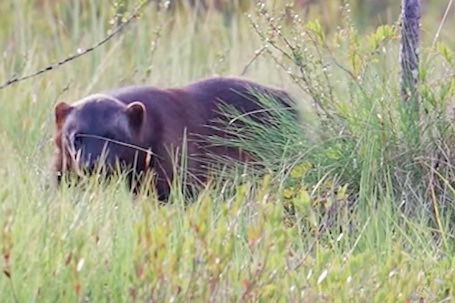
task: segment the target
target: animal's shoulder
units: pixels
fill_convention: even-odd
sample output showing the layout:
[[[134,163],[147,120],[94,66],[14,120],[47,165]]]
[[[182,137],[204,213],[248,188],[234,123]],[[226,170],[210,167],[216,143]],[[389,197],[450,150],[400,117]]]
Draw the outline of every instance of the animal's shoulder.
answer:
[[[131,102],[139,101],[147,105],[157,104],[159,103],[168,102],[173,99],[173,94],[169,90],[157,88],[152,86],[127,86],[108,91],[107,94],[117,99],[126,104],[133,103]]]
[[[233,77],[212,77],[202,80],[198,81],[188,85],[184,89],[192,91],[208,91],[213,92],[227,90],[234,90],[236,89],[241,90],[245,90],[249,88],[260,87],[261,85],[251,81],[241,78]]]

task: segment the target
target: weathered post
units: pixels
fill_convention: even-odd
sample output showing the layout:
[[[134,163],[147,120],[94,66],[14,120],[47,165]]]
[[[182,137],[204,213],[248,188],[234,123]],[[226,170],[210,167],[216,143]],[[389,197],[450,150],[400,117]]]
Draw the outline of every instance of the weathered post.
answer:
[[[404,101],[418,102],[417,86],[419,75],[420,29],[421,7],[421,0],[402,0],[402,16],[401,39],[401,51],[400,55],[401,65],[401,94]]]

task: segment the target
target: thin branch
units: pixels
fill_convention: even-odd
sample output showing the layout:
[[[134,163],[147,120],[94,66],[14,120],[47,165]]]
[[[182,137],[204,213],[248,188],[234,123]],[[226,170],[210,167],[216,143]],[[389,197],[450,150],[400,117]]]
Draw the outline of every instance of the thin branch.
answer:
[[[58,68],[65,64],[75,60],[95,50],[108,42],[123,31],[127,27],[136,19],[145,8],[149,4],[154,0],[145,0],[136,8],[131,16],[124,22],[119,25],[113,29],[113,31],[101,40],[92,46],[83,50],[79,51],[72,55],[53,64],[51,64],[32,73],[24,76],[15,76],[11,78],[5,82],[0,86],[0,90],[4,89],[12,85],[35,77],[50,71]]]
[[[120,141],[112,139],[102,136],[87,134],[79,134],[75,137],[95,138],[93,139],[96,139],[103,140],[107,142],[116,144],[129,148],[146,153],[148,155],[154,156],[158,157],[158,155],[154,153],[150,150],[136,145]]]
[[[266,49],[266,47],[265,45],[256,51],[254,55],[246,65],[242,71],[241,74],[241,76],[244,76],[247,72],[249,68],[260,56]]]
[[[436,33],[433,41],[432,46],[434,48],[439,37],[446,20],[453,4],[453,0],[450,0],[448,4],[443,17]]]

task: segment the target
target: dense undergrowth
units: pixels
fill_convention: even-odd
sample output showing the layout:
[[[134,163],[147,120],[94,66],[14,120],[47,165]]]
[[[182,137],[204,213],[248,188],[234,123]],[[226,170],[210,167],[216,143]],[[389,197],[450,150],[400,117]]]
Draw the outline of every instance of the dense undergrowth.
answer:
[[[265,4],[253,7],[249,15],[240,15],[227,24],[218,13],[170,15],[162,10],[149,9],[122,36],[78,60],[44,75],[0,91],[0,190],[1,262],[0,295],[3,302],[48,301],[126,302],[201,301],[384,302],[410,301],[447,302],[455,299],[454,214],[453,124],[449,105],[455,92],[453,41],[437,41],[433,46],[430,34],[423,41],[418,107],[411,107],[400,99],[398,58],[399,40],[397,24],[358,30],[352,21],[348,7],[340,7],[342,17],[335,32],[328,33],[319,22],[302,20],[298,11],[275,9]],[[263,169],[257,174],[242,166],[237,173],[214,177],[191,205],[176,187],[167,206],[160,206],[153,195],[140,195],[133,199],[121,177],[106,184],[97,175],[84,181],[82,186],[55,188],[49,185],[49,163],[52,151],[53,105],[58,101],[75,100],[95,91],[132,83],[149,83],[163,87],[183,84],[212,74],[239,75],[284,88],[294,96],[301,110],[300,123],[265,97],[260,99],[269,106],[270,126],[264,127],[231,112],[232,119],[242,119],[248,126],[232,132],[242,135],[230,142],[257,156]],[[0,12],[10,11],[1,21],[0,36],[2,56],[0,79],[31,72],[104,37],[114,13],[112,6],[98,2],[81,6],[75,1],[42,10],[25,0],[1,2]]]

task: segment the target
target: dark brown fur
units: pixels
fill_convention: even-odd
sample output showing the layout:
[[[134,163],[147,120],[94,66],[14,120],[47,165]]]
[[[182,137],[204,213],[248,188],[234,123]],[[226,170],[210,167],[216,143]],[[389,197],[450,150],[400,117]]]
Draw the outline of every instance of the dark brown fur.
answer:
[[[264,109],[257,103],[257,98],[252,94],[252,90],[272,97],[282,102],[283,106],[294,112],[290,104],[291,98],[283,91],[266,87],[246,80],[220,77],[200,81],[182,88],[162,89],[145,86],[126,87],[100,95],[90,96],[73,106],[63,103],[58,104],[55,111],[57,128],[55,143],[57,147],[55,158],[55,170],[58,176],[75,169],[75,159],[69,151],[68,146],[76,146],[71,135],[79,137],[75,132],[100,136],[109,131],[125,128],[124,124],[128,121],[129,135],[121,135],[122,141],[141,148],[141,150],[118,147],[110,143],[109,151],[116,157],[107,160],[107,162],[118,161],[128,168],[134,166],[131,176],[143,175],[153,168],[156,174],[156,188],[160,198],[166,199],[170,190],[170,185],[173,181],[174,165],[180,158],[180,152],[186,135],[187,168],[190,184],[205,182],[207,155],[214,154],[245,162],[249,156],[239,150],[231,147],[210,145],[207,141],[208,137],[214,135],[228,137],[224,132],[213,127],[224,127],[219,121],[223,116],[220,112],[220,103],[235,107],[241,113],[250,113],[253,119],[263,121],[263,115],[259,112]],[[93,141],[96,139],[80,139],[77,143],[83,147],[86,154],[99,155],[101,141]],[[95,158],[83,157],[78,166],[93,162]],[[153,154],[152,159],[142,150],[150,150]]]

